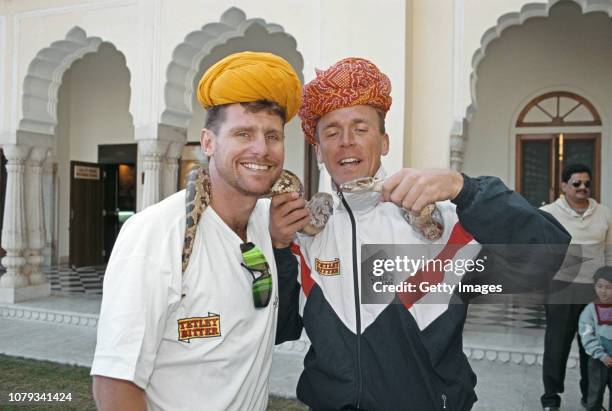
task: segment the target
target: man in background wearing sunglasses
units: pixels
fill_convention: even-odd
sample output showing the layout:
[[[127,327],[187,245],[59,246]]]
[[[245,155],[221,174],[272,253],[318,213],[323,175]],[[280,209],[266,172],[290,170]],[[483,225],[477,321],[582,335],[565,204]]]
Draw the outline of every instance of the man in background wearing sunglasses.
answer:
[[[541,399],[543,409],[557,410],[560,406],[561,400],[559,393],[563,393],[566,366],[572,342],[577,332],[579,315],[586,305],[594,298],[593,273],[602,266],[612,264],[612,212],[589,196],[593,182],[590,168],[584,165],[572,164],[563,169],[561,187],[563,194],[556,201],[541,208],[554,216],[572,236],[572,244],[582,244],[581,251],[584,263],[571,271],[561,271],[553,280],[553,290],[559,291],[552,295],[546,307],[546,328],[543,364],[543,380],[545,392]],[[586,404],[588,389],[588,357],[583,348],[580,339],[577,338],[579,347],[582,403]]]
[[[291,65],[280,57],[267,53],[242,52],[226,57],[207,70],[198,85],[198,100],[208,112],[201,136],[201,147],[209,159],[208,172],[210,185],[202,183],[212,200],[196,219],[200,204],[181,191],[135,215],[123,227],[113,250],[105,276],[96,350],[91,373],[94,377],[94,396],[99,410],[265,410],[268,399],[268,377],[271,365],[278,310],[278,285],[274,251],[269,231],[269,201],[258,199],[268,192],[281,173],[284,159],[284,126],[296,113],[300,102],[301,84]],[[181,257],[190,220],[198,221],[189,261],[184,270]],[[303,211],[294,229],[307,222],[307,211]]]

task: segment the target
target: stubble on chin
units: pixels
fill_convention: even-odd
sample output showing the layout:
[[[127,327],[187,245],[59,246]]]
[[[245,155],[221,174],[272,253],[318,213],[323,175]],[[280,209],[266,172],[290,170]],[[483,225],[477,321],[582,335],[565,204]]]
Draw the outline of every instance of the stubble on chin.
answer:
[[[234,182],[234,187],[240,194],[251,197],[260,197],[268,194],[276,179],[271,180],[268,184],[264,185],[258,184],[257,186],[264,188],[259,189],[254,189],[254,184],[250,184],[242,178],[237,178]]]

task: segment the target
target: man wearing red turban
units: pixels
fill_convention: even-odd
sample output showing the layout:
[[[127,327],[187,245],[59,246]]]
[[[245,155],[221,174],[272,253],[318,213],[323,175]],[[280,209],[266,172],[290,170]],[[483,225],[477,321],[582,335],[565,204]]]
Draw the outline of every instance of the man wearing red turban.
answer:
[[[316,78],[304,86],[299,114],[306,140],[315,145],[318,158],[330,173],[335,188],[333,213],[323,230],[313,237],[299,236],[299,246],[293,246],[300,268],[300,274],[279,272],[279,290],[301,290],[303,297],[300,305],[295,291],[293,318],[287,318],[280,312],[279,322],[296,324],[291,338],[299,338],[303,323],[311,343],[297,389],[298,398],[315,410],[347,409],[388,410],[470,410],[476,399],[474,388],[476,379],[462,350],[461,334],[467,311],[465,303],[423,304],[424,293],[391,292],[385,303],[363,302],[371,287],[371,277],[361,272],[368,260],[362,259],[362,246],[370,244],[439,244],[440,254],[455,262],[457,250],[465,258],[474,258],[483,243],[567,244],[570,239],[564,229],[549,215],[536,209],[494,177],[471,178],[451,170],[420,170],[405,168],[387,178],[380,159],[389,152],[389,137],[385,129],[385,117],[392,104],[390,80],[370,61],[360,58],[347,58],[316,74]],[[415,212],[435,203],[444,229],[435,241],[425,239],[406,222],[401,208]],[[552,278],[563,257],[543,255],[539,275],[528,279],[541,288]],[[382,182],[382,192],[370,191],[354,193],[343,192],[342,184],[364,177],[373,177]],[[418,286],[445,277],[448,272],[425,269],[413,275],[408,282]],[[294,210],[279,208],[271,211],[272,229],[280,225],[273,220],[287,218]],[[488,273],[494,269],[487,263]]]

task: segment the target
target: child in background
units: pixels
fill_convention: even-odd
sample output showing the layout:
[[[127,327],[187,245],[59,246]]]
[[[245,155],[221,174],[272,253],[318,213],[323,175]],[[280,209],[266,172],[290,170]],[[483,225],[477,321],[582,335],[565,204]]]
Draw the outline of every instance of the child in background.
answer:
[[[601,411],[603,398],[606,386],[612,390],[612,355],[612,266],[603,266],[593,275],[597,297],[596,301],[587,305],[579,317],[579,334],[584,348],[589,357],[588,372],[589,389],[586,410],[591,411]],[[612,396],[610,396],[610,402],[608,410],[612,410]]]

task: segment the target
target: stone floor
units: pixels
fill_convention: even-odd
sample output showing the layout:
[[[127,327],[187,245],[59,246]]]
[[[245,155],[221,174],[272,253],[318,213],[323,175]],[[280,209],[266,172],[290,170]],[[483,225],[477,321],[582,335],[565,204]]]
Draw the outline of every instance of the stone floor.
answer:
[[[472,411],[534,411],[541,410],[539,400],[542,388],[541,377],[541,366],[537,365],[518,364],[508,364],[484,359],[482,360],[470,360],[472,367],[478,378],[478,383],[476,389],[478,400]],[[272,392],[276,395],[291,397],[295,396],[294,388],[297,376],[296,369],[302,369],[301,356],[280,353],[276,353],[273,364],[270,382]],[[577,384],[579,377],[577,368],[568,369],[566,380],[566,391],[562,396],[562,411],[579,411],[583,409],[579,403],[579,390]]]
[[[53,267],[46,270],[47,277],[49,278],[52,292],[63,295],[80,294],[94,294],[101,295],[105,266],[96,266],[75,268],[71,268],[65,264],[59,267]]]

